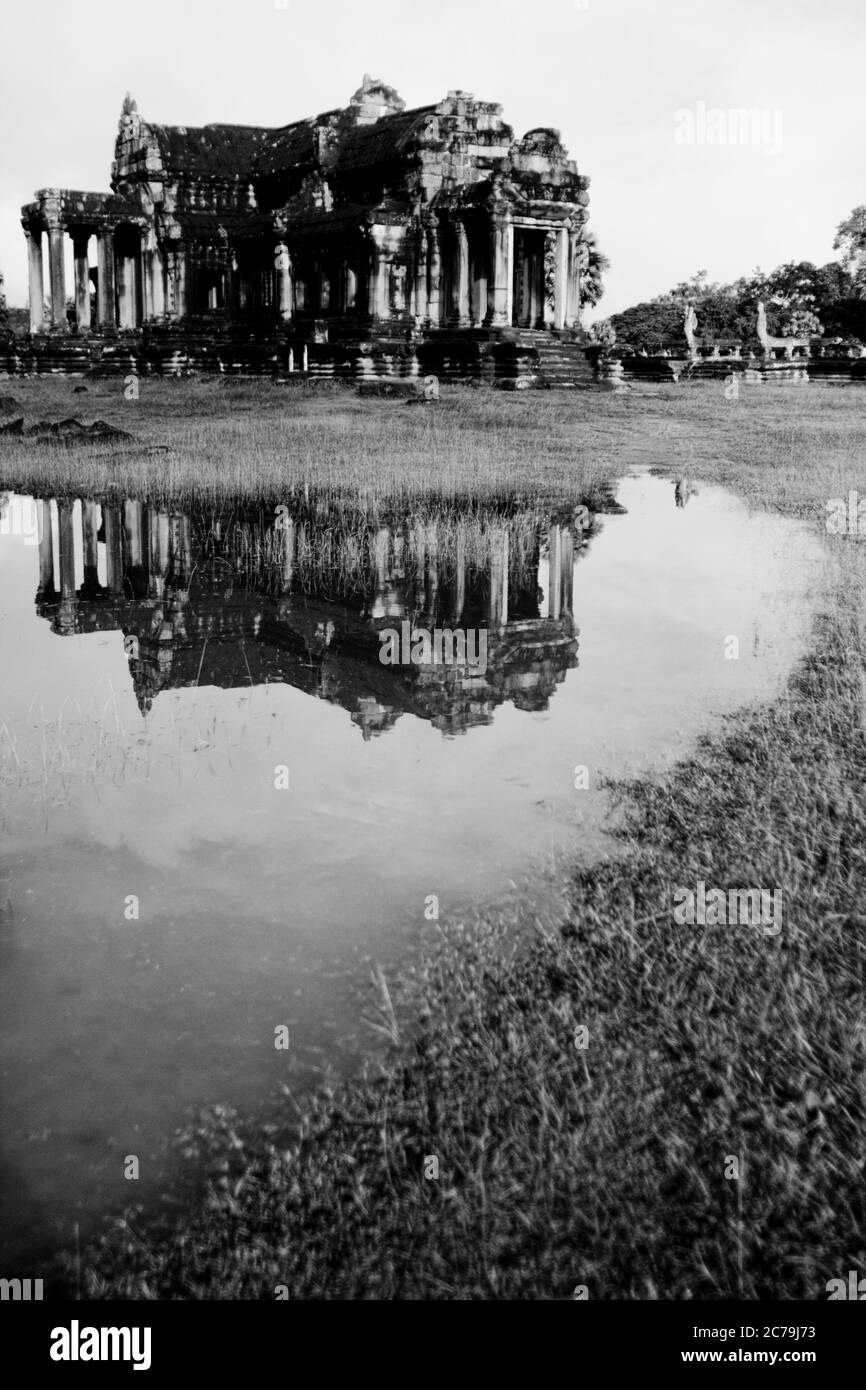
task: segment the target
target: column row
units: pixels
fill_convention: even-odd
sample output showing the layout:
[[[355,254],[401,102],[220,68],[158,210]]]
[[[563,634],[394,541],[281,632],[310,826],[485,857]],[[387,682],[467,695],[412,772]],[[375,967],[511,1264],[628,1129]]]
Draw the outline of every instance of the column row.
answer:
[[[85,498],[78,502],[63,499],[38,501],[39,586],[36,601],[49,602],[57,599],[91,598],[104,594],[125,598],[162,597],[167,586],[187,583],[193,567],[192,523],[188,516],[162,511],[134,499],[115,504]],[[99,550],[100,530],[104,545],[104,585],[99,578]],[[79,588],[75,572],[83,577]]]
[[[408,255],[403,259],[385,227],[371,228],[367,293],[367,314],[374,319],[390,318],[396,312],[408,312],[418,323],[445,324],[461,327],[486,325],[503,326],[511,323],[513,298],[514,231],[508,219],[496,220],[486,227],[470,226],[458,219],[442,219],[418,228]]]
[[[190,310],[267,311],[289,323],[297,312],[365,313],[374,322],[409,314],[417,324],[568,329],[579,322],[581,254],[579,235],[569,228],[514,223],[508,214],[484,223],[444,217],[417,227],[407,256],[399,229],[376,225],[368,230],[366,250],[359,246],[355,261],[333,257],[326,268],[301,252],[301,275],[285,242],[276,243],[269,264],[258,251],[239,268],[233,255],[226,266],[193,263],[193,300],[189,294],[190,268],[187,248],[179,244],[163,255],[153,234],[130,225],[96,230],[96,267],[91,269],[89,248],[92,228],[24,226],[28,243],[31,332],[67,328],[64,246],[67,233],[73,242],[74,320],[79,334],[92,330],[91,285],[96,284],[95,327],[102,332],[133,329],[145,322],[186,318]],[[47,284],[43,263],[43,235],[47,232],[49,262]],[[263,284],[255,290],[256,274]]]
[[[147,319],[159,319],[165,315],[167,300],[167,267],[151,233],[143,241],[139,228],[129,226],[95,231],[86,227],[25,226],[29,266],[30,331],[36,333],[49,329],[64,330],[68,327],[64,252],[67,233],[73,246],[74,310],[77,332],[86,333],[92,329],[91,293],[94,279],[96,290],[96,326],[101,332],[134,328]],[[185,312],[183,257],[179,255],[175,298]],[[43,235],[47,235],[49,264],[47,278],[43,268]],[[89,253],[90,239],[96,235],[96,266],[92,268]]]

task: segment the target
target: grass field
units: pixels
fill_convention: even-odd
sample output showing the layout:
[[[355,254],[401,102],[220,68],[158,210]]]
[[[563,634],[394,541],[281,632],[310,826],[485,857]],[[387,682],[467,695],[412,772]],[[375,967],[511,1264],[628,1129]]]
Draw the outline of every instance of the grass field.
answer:
[[[866,401],[856,386],[743,386],[738,402],[726,402],[721,383],[685,383],[677,387],[634,386],[627,395],[554,392],[506,393],[445,387],[439,405],[409,407],[400,400],[360,398],[349,388],[288,386],[213,378],[184,381],[143,380],[139,400],[126,402],[122,379],[90,383],[87,395],[76,395],[72,379],[52,378],[8,383],[26,423],[75,415],[88,422],[97,417],[134,434],[135,440],[113,446],[64,447],[0,436],[0,486],[94,495],[149,496],[153,501],[208,502],[287,497],[304,489],[373,509],[384,500],[436,507],[477,507],[503,501],[519,505],[541,500],[600,501],[610,480],[637,461],[741,487],[757,504],[821,520],[824,499],[866,485]]]
[[[218,1299],[247,1298],[557,1299],[562,1298],[696,1299],[825,1298],[825,1282],[866,1266],[866,1029],[862,999],[866,977],[866,740],[863,721],[866,570],[856,541],[826,538],[837,571],[834,600],[816,621],[811,649],[781,700],[743,711],[663,779],[615,786],[624,855],[570,877],[568,919],[561,933],[542,936],[495,919],[446,926],[418,975],[382,991],[377,1018],[385,1055],[366,1075],[313,1099],[287,1100],[271,1126],[255,1126],[217,1106],[178,1140],[192,1171],[211,1174],[192,1205],[167,1193],[164,1219],[142,1223],[133,1211],[77,1260],[65,1260],[54,1284],[85,1297]],[[129,407],[113,383],[78,398],[65,383],[13,385],[21,400],[32,390],[36,418],[58,418],[70,403],[169,447],[170,453],[110,456],[0,442],[0,483],[42,490],[143,491],[209,498],[311,486],[342,496],[437,498],[446,508],[481,500],[604,497],[611,479],[635,462],[738,489],[753,505],[804,517],[823,533],[827,500],[866,490],[866,398],[854,387],[754,387],[727,403],[720,384],[637,389],[622,397],[551,393],[521,397],[451,390],[434,409],[264,386],[157,384]],[[674,889],[697,883],[779,887],[785,900],[782,931],[774,937],[748,927],[679,927],[672,919]]]
[[[275,386],[270,383],[206,381],[142,383],[139,401],[124,401],[122,380],[90,385],[87,396],[74,396],[72,383],[56,379],[13,386],[25,421],[76,414],[88,421],[95,416],[135,434],[135,441],[85,450],[0,440],[0,476],[4,484],[135,496],[146,492],[151,499],[209,503],[246,498],[289,497],[305,488],[322,498],[347,499],[372,511],[383,501],[442,509],[455,505],[476,508],[502,501],[521,504],[529,497],[582,494],[598,500],[610,470],[602,457],[579,459],[570,432],[569,408],[547,400],[541,417],[523,399],[490,392],[453,391],[438,405],[409,407],[403,400],[359,398],[352,390],[338,386]]]

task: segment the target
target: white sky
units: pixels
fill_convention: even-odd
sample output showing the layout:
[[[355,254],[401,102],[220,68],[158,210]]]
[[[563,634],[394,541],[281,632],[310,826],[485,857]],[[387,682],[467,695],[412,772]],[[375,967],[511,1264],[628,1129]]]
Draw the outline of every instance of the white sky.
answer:
[[[26,303],[26,255],[19,210],[39,186],[107,190],[118,114],[128,88],[145,120],[194,125],[220,121],[277,126],[346,103],[366,70],[395,86],[410,107],[436,101],[457,87],[500,104],[518,136],[538,124],[557,127],[581,171],[591,177],[591,223],[613,264],[601,310],[605,315],[661,292],[701,267],[720,281],[793,259],[831,260],[834,228],[866,195],[862,139],[862,96],[866,71],[866,3],[858,0],[503,0],[281,0],[189,0],[44,0],[5,8],[0,56],[0,260],[10,305]],[[708,108],[751,108],[782,113],[781,151],[771,155],[761,145],[677,144],[675,112]]]

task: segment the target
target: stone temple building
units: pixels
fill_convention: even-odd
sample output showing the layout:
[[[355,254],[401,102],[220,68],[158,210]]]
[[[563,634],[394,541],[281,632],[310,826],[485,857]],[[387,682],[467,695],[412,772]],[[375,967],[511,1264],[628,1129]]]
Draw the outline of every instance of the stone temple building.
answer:
[[[562,366],[564,349],[579,338],[582,272],[588,264],[587,228],[588,184],[553,129],[536,128],[517,139],[497,106],[456,90],[436,104],[409,110],[391,86],[367,76],[347,106],[276,129],[218,124],[195,128],[146,122],[127,96],[120,119],[109,194],[45,188],[21,212],[29,253],[32,345],[50,364],[116,356],[154,370],[176,370],[185,363],[229,370],[250,367],[374,374],[450,368],[494,374],[534,348],[558,346],[550,361]],[[74,249],[74,286],[65,284],[64,241],[69,237]]]

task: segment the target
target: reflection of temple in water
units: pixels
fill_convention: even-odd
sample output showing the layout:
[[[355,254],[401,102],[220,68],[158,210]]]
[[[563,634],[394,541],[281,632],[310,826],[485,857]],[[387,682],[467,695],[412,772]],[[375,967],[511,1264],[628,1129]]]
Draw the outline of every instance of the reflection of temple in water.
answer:
[[[232,688],[280,681],[345,707],[366,738],[393,725],[401,713],[412,713],[450,734],[491,720],[494,708],[508,701],[525,710],[543,710],[568,670],[577,665],[577,640],[571,611],[575,537],[568,526],[534,527],[527,548],[525,528],[517,546],[504,519],[478,552],[478,533],[460,523],[349,528],[337,533],[317,515],[275,515],[274,509],[242,508],[229,514],[169,512],[136,500],[40,501],[38,613],[60,634],[121,630],[139,707],[146,714],[160,690],[200,685]],[[426,629],[487,629],[487,668],[431,662],[420,665],[385,666],[379,660],[381,632],[406,620]],[[546,596],[539,587],[539,571],[548,571]]]

